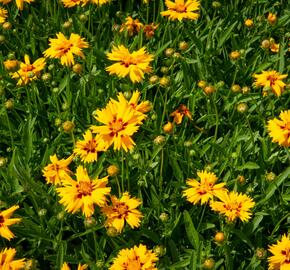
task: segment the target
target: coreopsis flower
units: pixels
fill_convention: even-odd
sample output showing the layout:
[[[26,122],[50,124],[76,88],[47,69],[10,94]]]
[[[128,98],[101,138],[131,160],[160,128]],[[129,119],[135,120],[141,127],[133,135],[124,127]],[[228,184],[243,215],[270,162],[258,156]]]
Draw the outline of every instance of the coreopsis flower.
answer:
[[[169,0],[165,0],[165,4],[169,10],[161,12],[162,17],[163,16],[168,16],[170,20],[177,20],[182,21],[183,19],[196,20],[199,18],[199,13],[196,12],[199,11],[200,3],[198,0],[175,0],[174,2]]]
[[[140,82],[144,77],[144,73],[149,73],[153,70],[149,63],[153,60],[154,56],[150,54],[146,53],[145,47],[144,47],[137,51],[133,51],[131,54],[128,49],[122,45],[117,47],[113,46],[112,52],[107,54],[108,59],[114,61],[118,62],[106,68],[110,75],[115,74],[122,78],[129,76],[133,83]]]
[[[131,16],[128,16],[125,20],[125,22],[121,25],[120,32],[127,31],[129,36],[133,36],[134,34],[138,34],[142,28],[143,26],[143,24],[137,19],[134,20]]]
[[[0,7],[0,24],[3,24],[6,20],[8,16],[7,13],[8,15],[8,11],[5,9]]]
[[[253,27],[254,23],[252,19],[246,19],[244,22],[245,26],[249,28]]]
[[[280,45],[276,43],[275,44],[275,40],[271,38],[270,41],[270,48],[271,52],[278,53],[279,51]]]
[[[30,59],[28,55],[24,55],[24,62],[19,62],[20,66],[19,70],[15,72],[11,75],[13,79],[18,79],[17,85],[25,85],[34,80],[35,80],[40,76],[41,70],[43,70],[46,64],[45,62],[45,58],[40,58],[31,64]]]
[[[90,1],[88,0],[61,0],[61,1],[66,8],[71,8],[79,5],[83,5],[82,6],[88,3]]]
[[[114,150],[124,149],[126,152],[134,147],[135,143],[131,137],[134,133],[138,131],[139,127],[142,123],[146,116],[138,112],[138,113],[130,106],[126,100],[122,100],[118,101],[111,99],[107,105],[105,109],[95,111],[95,116],[96,120],[104,124],[103,126],[92,126],[91,129],[94,133],[98,133],[103,141],[106,148],[109,148],[114,143]]]
[[[277,244],[272,244],[274,245],[269,246],[269,250],[273,255],[268,258],[269,266],[268,270],[286,270],[290,269],[290,241],[289,237],[285,233],[282,237],[282,239],[277,241]]]
[[[7,60],[3,62],[4,66],[7,71],[14,72],[19,68],[19,62],[16,60]]]
[[[269,23],[269,24],[274,25],[277,21],[277,15],[270,12],[268,15],[267,19]]]
[[[279,116],[281,120],[280,120],[276,118],[273,119],[268,121],[267,127],[269,134],[272,139],[272,142],[278,143],[280,146],[289,147],[290,145],[290,110],[285,110],[287,111],[282,111]]]
[[[13,206],[8,209],[1,212],[0,213],[0,235],[10,241],[14,236],[14,234],[10,231],[9,226],[15,224],[19,223],[21,220],[21,218],[10,218],[13,214],[19,207],[20,206],[16,205],[14,206]],[[0,261],[1,263],[1,259]],[[1,270],[1,266],[0,268]]]
[[[122,249],[114,260],[113,263],[109,269],[110,270],[158,270],[156,267],[156,263],[158,259],[157,255],[152,251],[147,249],[148,248],[144,245],[140,244],[139,246],[134,246],[133,248],[129,249]]]
[[[141,93],[138,91],[134,91],[136,92],[133,92],[132,96],[129,101],[127,101],[123,94],[121,93],[118,94],[118,98],[119,102],[128,102],[128,105],[132,108],[135,112],[143,114],[149,112],[151,109],[151,105],[149,101],[145,101],[138,103]]]
[[[14,0],[16,1],[16,5],[19,10],[23,10],[24,6],[24,2],[29,3],[29,4],[35,1],[33,0]],[[0,3],[7,4],[11,2],[13,0],[0,0]]]
[[[64,262],[61,268],[61,270],[71,270],[71,269],[68,264],[69,263]],[[79,264],[77,270],[83,270],[87,269],[88,266],[85,264],[83,265]]]
[[[0,269],[7,270],[16,270],[23,269],[25,265],[25,259],[13,260],[15,255],[16,255],[16,249],[12,248],[6,248],[3,250],[1,250],[0,255]]]
[[[63,179],[67,177],[72,174],[68,166],[72,162],[73,156],[74,155],[69,156],[67,159],[63,159],[59,160],[56,155],[55,153],[54,155],[50,156],[50,159],[51,163],[45,167],[42,171],[45,178],[48,184],[49,183],[55,185],[59,185]]]
[[[262,71],[262,74],[254,74],[253,77],[257,80],[254,82],[254,86],[258,87],[262,86],[263,87],[269,87],[275,95],[280,96],[283,91],[286,84],[282,81],[284,79],[289,75],[285,74],[280,74],[279,72],[272,70],[274,71]]]
[[[173,112],[170,115],[170,117],[174,117],[173,121],[177,124],[181,124],[182,120],[184,116],[188,117],[191,121],[192,120],[192,116],[190,111],[189,110],[186,105],[182,104],[180,104],[178,108]]]
[[[141,212],[136,208],[141,205],[141,201],[135,198],[131,198],[128,192],[125,192],[120,199],[117,199],[115,195],[111,197],[112,205],[110,206],[105,206],[100,210],[105,214],[107,218],[106,222],[106,226],[110,227],[114,227],[120,234],[125,225],[125,221],[132,228],[136,228],[140,226],[140,220],[143,216]]]
[[[111,188],[106,186],[108,182],[108,176],[98,179],[91,180],[85,168],[81,166],[78,166],[76,172],[76,180],[74,180],[70,177],[66,177],[62,182],[62,187],[58,187],[56,190],[58,194],[61,198],[59,202],[64,205],[67,212],[74,213],[81,209],[85,217],[90,217],[94,213],[94,209],[95,205],[102,206],[106,205],[106,196],[111,192]]]
[[[200,180],[200,181],[195,180],[197,179],[191,179],[189,178],[186,183],[190,186],[189,188],[183,191],[183,196],[186,196],[187,201],[192,202],[190,203],[196,204],[200,203],[203,204],[208,203],[209,200],[213,199],[214,196],[216,196],[222,192],[226,191],[225,187],[224,189],[225,183],[221,183],[217,184],[216,183],[218,179],[216,175],[213,173],[205,171],[201,171],[197,172],[197,174]]]
[[[57,58],[61,60],[61,65],[71,66],[75,64],[74,54],[82,58],[86,58],[85,57],[82,51],[83,48],[88,48],[89,46],[88,42],[86,42],[84,38],[82,38],[77,34],[71,33],[69,40],[65,37],[63,33],[59,32],[60,33],[56,34],[57,38],[51,38],[49,39],[50,45],[49,43],[50,48],[48,48],[45,52],[44,50],[44,55],[47,59],[47,57],[52,58]]]
[[[159,26],[159,24],[151,23],[152,24],[148,24],[143,27],[143,31],[145,34],[147,36],[145,37],[149,39],[153,37],[155,33],[155,31]]]
[[[86,163],[91,163],[97,160],[98,156],[98,152],[103,151],[105,150],[102,140],[100,140],[100,136],[99,135],[95,136],[93,136],[90,130],[87,130],[83,136],[84,140],[81,140],[77,141],[74,151],[75,154],[80,156],[81,160]]]
[[[252,207],[254,207],[255,203],[252,198],[251,198],[244,194],[238,193],[234,191],[230,192],[223,192],[218,194],[218,197],[220,201],[211,201],[210,204],[211,209],[220,213],[221,214],[225,215],[228,221],[231,222],[235,221],[238,217],[242,222],[247,222],[251,217],[252,213],[250,212]]]

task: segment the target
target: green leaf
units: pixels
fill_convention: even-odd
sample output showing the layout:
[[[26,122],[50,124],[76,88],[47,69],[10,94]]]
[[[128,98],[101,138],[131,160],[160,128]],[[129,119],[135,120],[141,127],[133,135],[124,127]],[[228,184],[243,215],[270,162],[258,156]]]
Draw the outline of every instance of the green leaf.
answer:
[[[244,165],[240,166],[239,165],[236,169],[241,171],[242,170],[247,169],[252,170],[261,168],[260,167],[260,166],[254,162],[246,162]]]
[[[188,211],[185,210],[183,213],[185,227],[187,236],[189,241],[193,247],[197,250],[199,249],[199,244],[200,246],[199,239],[199,234],[196,230],[193,223],[191,218],[188,212]]]
[[[218,47],[220,47],[224,44],[226,40],[230,38],[231,33],[234,29],[236,26],[238,22],[237,21],[233,23],[223,34],[219,39],[218,43]]]

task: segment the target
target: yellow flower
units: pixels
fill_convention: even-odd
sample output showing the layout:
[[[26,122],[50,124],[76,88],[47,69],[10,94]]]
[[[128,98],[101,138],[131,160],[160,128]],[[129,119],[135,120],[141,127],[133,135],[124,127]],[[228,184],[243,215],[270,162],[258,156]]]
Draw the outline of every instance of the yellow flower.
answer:
[[[105,214],[107,218],[106,222],[106,226],[110,227],[114,227],[118,233],[121,233],[126,221],[131,228],[136,228],[140,226],[140,220],[143,216],[140,211],[135,208],[140,207],[141,201],[135,198],[131,198],[128,192],[125,192],[119,200],[115,196],[111,196],[112,206],[106,206],[101,209],[104,214]]]
[[[275,41],[272,37],[270,40],[270,48],[271,52],[278,53],[279,51],[280,45],[275,43]]]
[[[253,27],[254,23],[252,19],[246,19],[244,22],[245,26],[250,28]]]
[[[194,179],[188,179],[186,183],[191,187],[182,192],[184,193],[183,196],[186,196],[188,201],[194,204],[198,204],[200,202],[201,204],[205,204],[215,196],[216,196],[220,193],[226,191],[225,187],[224,189],[225,183],[215,184],[216,183],[218,179],[215,174],[210,172],[204,171],[199,171],[201,172],[197,172],[197,174],[200,179],[200,181],[198,181]]]
[[[162,17],[163,16],[169,16],[170,21],[171,20],[177,20],[181,21],[184,19],[196,20],[199,18],[199,14],[195,11],[199,11],[200,3],[198,0],[175,0],[174,2],[169,0],[165,0],[165,4],[169,10],[161,12]]]
[[[138,100],[139,100],[141,93],[138,91],[134,91],[136,92],[133,92],[132,96],[128,102],[129,105],[133,110],[137,113],[143,114],[149,112],[151,109],[151,105],[149,101],[145,101],[138,104]],[[118,95],[118,99],[120,103],[125,102],[127,102],[127,101],[122,93],[119,93]]]
[[[133,248],[129,249],[123,249],[119,251],[118,255],[114,260],[112,266],[108,269],[111,270],[158,270],[155,264],[157,260],[158,262],[158,258],[156,255],[153,251],[146,249],[148,248],[144,245],[140,244],[139,246],[134,246]]]
[[[78,5],[82,5],[82,6],[88,3],[90,1],[88,0],[61,0],[65,7],[67,8],[71,8]]]
[[[16,255],[16,249],[12,248],[6,248],[0,252],[0,269],[3,270],[16,270],[23,269],[25,265],[25,259],[13,260],[15,255]]]
[[[144,47],[137,51],[135,51],[131,54],[128,49],[121,45],[117,47],[114,46],[111,53],[107,53],[108,59],[114,61],[119,61],[118,62],[106,68],[110,75],[115,74],[120,77],[123,78],[129,75],[130,78],[133,83],[141,81],[144,77],[144,73],[149,73],[153,70],[149,63],[154,59],[153,55],[146,53],[146,49]]]
[[[269,12],[267,19],[270,25],[271,24],[272,25],[276,23],[277,22],[277,18],[276,14],[270,13]]]
[[[74,151],[75,154],[80,156],[82,161],[86,163],[90,163],[96,161],[98,156],[97,153],[104,150],[104,147],[102,141],[100,140],[100,136],[97,136],[93,137],[91,132],[92,131],[88,130],[83,135],[84,140],[79,140],[76,144]]]
[[[125,22],[121,25],[120,32],[127,31],[129,36],[133,36],[136,32],[136,35],[142,29],[143,25],[138,19],[135,19],[135,20],[130,16],[128,16],[125,20]]]
[[[12,78],[17,79],[19,79],[17,83],[17,85],[25,85],[32,81],[37,79],[39,77],[41,70],[43,70],[45,66],[45,60],[44,58],[40,58],[36,60],[33,64],[30,63],[30,59],[28,55],[24,55],[24,63],[19,61],[20,65],[20,69],[12,74]]]
[[[284,234],[282,237],[282,239],[277,241],[277,244],[272,244],[274,245],[269,246],[269,250],[273,255],[268,258],[269,266],[269,270],[286,270],[290,269],[290,241],[289,237]]]
[[[91,180],[88,174],[86,169],[79,165],[75,174],[77,179],[76,181],[69,177],[68,177],[62,181],[63,186],[56,189],[58,194],[61,198],[59,202],[64,205],[67,212],[76,213],[80,208],[84,215],[88,217],[92,216],[94,212],[94,205],[103,206],[106,204],[106,195],[110,194],[111,188],[106,186],[108,182],[108,176],[100,179]]]
[[[280,120],[276,118],[273,119],[268,121],[267,127],[269,134],[272,139],[272,142],[278,143],[281,146],[289,147],[290,145],[290,110],[286,110],[288,111],[282,111],[279,116],[281,120]]]
[[[6,20],[6,18],[8,17],[7,13],[8,15],[8,11],[5,9],[0,7],[0,24],[3,24]]]
[[[128,104],[127,100],[122,100],[118,101],[111,99],[107,105],[105,109],[95,111],[95,116],[96,120],[104,124],[103,126],[92,126],[91,128],[94,133],[99,133],[107,150],[114,143],[114,150],[120,150],[122,147],[126,152],[134,147],[135,144],[131,137],[134,133],[138,131],[139,127],[146,116],[138,112],[138,113]],[[121,97],[121,95],[118,96]]]
[[[15,210],[19,208],[19,207],[20,206],[16,205],[14,206],[13,206],[8,209],[1,212],[0,213],[0,235],[8,240],[11,240],[14,236],[14,234],[10,231],[8,226],[19,223],[21,220],[21,218],[11,218],[10,220],[11,215],[13,214]]]
[[[99,6],[101,6],[105,4],[110,2],[112,0],[91,0],[91,2]]]
[[[74,155],[72,155],[66,159],[64,159],[58,160],[58,159],[55,153],[54,155],[50,157],[51,164],[47,165],[42,171],[43,175],[46,179],[47,183],[50,183],[54,185],[59,185],[64,178],[68,177],[72,173],[68,167],[71,162],[72,162],[73,156]]]
[[[29,3],[34,2],[34,0],[15,0],[16,2],[17,7],[19,10],[23,10],[24,4],[24,2]],[[11,2],[13,0],[0,0],[0,3],[7,4]]]
[[[252,213],[250,212],[251,208],[253,208],[255,204],[255,203],[251,198],[244,194],[238,193],[234,191],[230,192],[223,192],[219,194],[218,195],[218,199],[219,197],[220,201],[212,201],[210,202],[210,206],[213,211],[216,211],[226,216],[228,220],[228,221],[232,222],[238,218],[240,218],[242,222],[247,222],[251,217]]]
[[[180,104],[177,110],[176,110],[170,114],[170,117],[174,117],[173,123],[174,121],[177,124],[181,124],[183,117],[186,116],[191,120],[192,118],[192,116],[189,110],[186,105],[182,104]]]
[[[279,72],[272,70],[274,71],[262,71],[262,74],[254,74],[253,77],[257,80],[254,82],[254,86],[258,87],[262,86],[265,87],[265,86],[271,88],[272,92],[278,96],[280,96],[283,91],[286,84],[282,81],[284,79],[289,75],[285,74],[280,74]]]
[[[49,39],[50,45],[49,43],[50,48],[43,52],[45,57],[56,58],[60,58],[61,62],[62,65],[71,66],[75,64],[74,55],[76,55],[82,58],[86,58],[85,57],[82,51],[83,48],[88,48],[89,44],[82,38],[77,34],[71,33],[70,37],[68,40],[64,35],[64,34],[60,32],[60,33],[56,34],[57,38],[51,38]]]
[[[68,264],[69,263],[64,262],[61,268],[61,270],[71,270],[71,269]],[[86,264],[84,265],[79,264],[77,270],[83,270],[87,269],[88,266]]]

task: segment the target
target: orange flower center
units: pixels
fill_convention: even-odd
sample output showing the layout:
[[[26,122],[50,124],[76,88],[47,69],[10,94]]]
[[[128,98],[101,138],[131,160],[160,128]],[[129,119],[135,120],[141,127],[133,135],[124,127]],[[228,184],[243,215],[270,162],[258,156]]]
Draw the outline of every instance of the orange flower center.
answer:
[[[142,269],[141,266],[140,262],[137,260],[133,260],[135,261],[131,261],[128,266],[127,269],[128,270],[140,270]]]
[[[285,263],[290,263],[290,249],[288,246],[286,249],[281,251],[281,254],[285,256],[286,258],[285,259]]]
[[[91,195],[92,189],[93,191],[92,184],[90,182],[84,181],[80,181],[76,186],[78,190],[78,197],[81,198],[83,196]]]
[[[114,210],[119,213],[120,216],[126,215],[127,214],[129,209],[127,205],[124,203],[121,203],[117,204]]]
[[[182,13],[187,12],[187,8],[186,7],[184,4],[176,4],[175,11],[179,13]]]
[[[111,122],[109,124],[109,128],[111,131],[110,135],[113,136],[126,128],[127,125],[128,124],[123,122],[122,118],[118,118],[120,119],[115,119]]]
[[[70,41],[63,41],[61,45],[57,48],[55,49],[61,52],[60,53],[61,55],[67,53],[69,50],[70,52],[70,50],[73,45]]]
[[[96,151],[96,145],[97,147],[96,141],[97,140],[93,139],[88,142],[87,143],[84,147],[83,149],[87,152],[90,152],[95,153]]]
[[[125,66],[127,68],[131,65],[136,65],[136,60],[130,55],[127,56],[123,59],[121,64]]]
[[[275,83],[277,79],[278,78],[274,75],[269,75],[267,78],[268,81],[270,81],[270,86],[273,87],[271,86],[275,85]]]
[[[236,211],[237,213],[235,214],[239,214],[241,210],[242,206],[242,204],[240,203],[236,204],[224,204],[224,208],[227,210],[232,212]]]
[[[30,64],[27,64],[26,66],[21,69],[25,72],[29,72],[34,70],[34,66]]]
[[[4,215],[0,215],[0,227],[2,227],[5,220],[3,216]]]

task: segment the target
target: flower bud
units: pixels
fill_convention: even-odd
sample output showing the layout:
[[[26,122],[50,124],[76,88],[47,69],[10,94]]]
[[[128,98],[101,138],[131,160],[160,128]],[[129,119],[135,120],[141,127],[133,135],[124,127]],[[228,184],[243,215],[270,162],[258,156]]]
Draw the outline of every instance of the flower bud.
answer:
[[[75,126],[73,122],[68,120],[66,121],[62,124],[63,131],[67,133],[68,133],[72,132]]]
[[[84,224],[86,228],[90,228],[96,225],[96,221],[94,217],[87,217],[89,218],[85,218],[84,223]]]
[[[61,125],[62,124],[62,120],[60,118],[56,118],[54,122],[55,126],[57,126],[57,127]]]
[[[265,177],[268,182],[271,182],[275,180],[276,176],[277,175],[273,172],[269,172],[267,173],[266,173]]]
[[[165,255],[166,253],[166,248],[164,246],[158,245],[154,247],[153,250],[155,254],[159,257],[161,257]]]
[[[184,144],[185,147],[191,147],[192,145],[192,141],[185,141]]]
[[[161,72],[164,74],[168,74],[169,70],[169,68],[165,66],[161,67]]]
[[[203,90],[206,95],[209,95],[215,92],[216,90],[216,88],[214,86],[210,85],[208,86],[206,86]]]
[[[167,213],[163,212],[164,213],[161,213],[159,217],[162,222],[167,222],[169,219],[169,215]]]
[[[163,127],[163,130],[164,132],[169,134],[170,133],[173,131],[173,124],[171,122],[167,122]]]
[[[249,28],[250,28],[254,26],[254,23],[252,19],[246,19],[244,22],[245,26]]]
[[[12,24],[10,22],[6,22],[2,24],[2,26],[4,30],[8,30],[12,28]]]
[[[266,39],[262,41],[261,46],[263,49],[268,49],[271,45],[270,40]]]
[[[74,73],[75,72],[77,74],[81,74],[82,70],[82,65],[78,63],[74,65],[73,65],[72,69]]]
[[[3,157],[0,157],[0,168],[1,168],[5,166],[6,166],[7,162],[7,158]]]
[[[108,227],[106,232],[109,237],[115,237],[119,234],[116,228],[112,227]]]
[[[187,42],[183,41],[179,43],[179,49],[182,51],[186,51],[188,48],[189,47]]]
[[[263,248],[257,248],[255,252],[256,257],[260,260],[262,260],[266,257],[267,253],[265,249]]]
[[[222,232],[217,232],[214,237],[215,242],[219,244],[223,244],[226,238],[225,239],[225,234]]]
[[[244,176],[242,175],[238,175],[237,180],[240,185],[244,185],[246,182],[246,180]]]
[[[19,62],[16,60],[8,60],[4,61],[4,66],[6,70],[10,72],[14,72],[18,70],[19,66]]]
[[[240,52],[236,50],[237,51],[233,51],[230,53],[230,57],[232,60],[236,60],[240,58],[241,54]]]
[[[245,94],[249,93],[250,91],[250,87],[246,86],[242,87],[242,93]]]
[[[4,105],[6,106],[4,107],[8,110],[12,110],[14,107],[14,100],[11,98],[7,100]]]
[[[72,26],[72,22],[68,20],[69,21],[64,22],[62,26],[64,29],[67,29],[71,27]]]
[[[213,1],[212,3],[212,7],[216,9],[220,8],[221,7],[221,3],[218,1]]]
[[[165,137],[161,135],[158,135],[153,141],[154,144],[156,145],[160,145],[164,143],[165,141]]]
[[[244,103],[239,103],[237,106],[237,110],[238,112],[243,114],[243,113],[247,112],[248,108],[248,105],[247,104],[243,102]]]
[[[150,84],[154,84],[158,82],[159,78],[157,75],[154,75],[149,78],[149,82]]]
[[[43,217],[41,216],[45,216],[47,213],[47,209],[43,208],[38,211],[38,216]]]
[[[267,19],[267,20],[269,24],[274,25],[277,21],[277,16],[275,14],[271,13],[269,13]]]
[[[97,270],[98,269],[102,269],[105,265],[105,264],[103,260],[98,260],[96,263]]]
[[[80,14],[79,17],[80,21],[84,22],[88,20],[88,16],[85,14]]]
[[[111,165],[107,168],[107,172],[109,176],[113,177],[117,175],[118,175],[120,170],[119,169],[116,165]]]
[[[44,73],[41,78],[42,78],[43,81],[50,81],[52,77],[50,73]]]
[[[233,86],[232,84],[231,90],[232,92],[237,93],[241,92],[241,89],[240,85],[236,84],[234,84]]]
[[[0,35],[0,43],[3,43],[5,40],[5,36],[4,35]]]
[[[159,83],[161,87],[166,87],[170,84],[170,80],[169,77],[162,77],[161,79],[160,77]]]
[[[175,52],[173,48],[168,48],[165,50],[165,54],[167,57],[171,57],[174,53]]]
[[[203,80],[200,80],[197,85],[198,85],[199,88],[203,89],[207,86],[207,82]]]
[[[63,220],[65,216],[65,211],[62,211],[57,214],[57,219],[59,220]]]
[[[206,259],[203,263],[202,267],[205,269],[213,269],[215,265],[215,261],[211,258],[207,258],[209,259]]]

